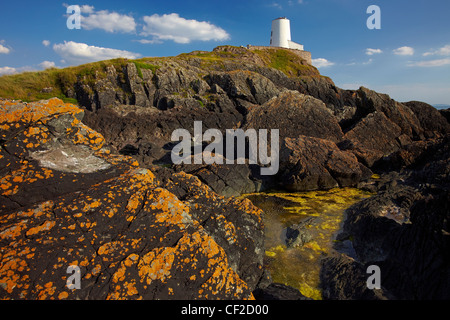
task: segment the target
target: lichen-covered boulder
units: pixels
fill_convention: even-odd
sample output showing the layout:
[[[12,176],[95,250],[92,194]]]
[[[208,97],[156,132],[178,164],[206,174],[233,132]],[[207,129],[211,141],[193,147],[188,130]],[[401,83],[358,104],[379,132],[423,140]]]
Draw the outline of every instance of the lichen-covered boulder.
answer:
[[[226,199],[217,196],[197,179],[185,174],[173,180],[192,191],[192,198],[180,198],[170,191],[175,186],[162,183],[150,170],[138,168],[139,164],[131,158],[112,154],[105,147],[103,137],[82,123],[83,110],[57,99],[34,103],[0,100],[0,299],[240,299],[253,298],[252,292],[262,273],[262,232],[261,211],[248,202],[232,198]],[[70,266],[80,269],[80,288],[69,288],[67,280],[71,280]],[[240,232],[242,221],[255,228],[256,232]],[[227,250],[242,250],[239,254],[229,258]],[[254,252],[247,256],[245,249]]]

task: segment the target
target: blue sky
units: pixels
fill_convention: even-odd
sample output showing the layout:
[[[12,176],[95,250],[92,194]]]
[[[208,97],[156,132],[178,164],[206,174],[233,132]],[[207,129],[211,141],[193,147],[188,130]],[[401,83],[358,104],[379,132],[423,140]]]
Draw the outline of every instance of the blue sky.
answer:
[[[218,1],[214,0],[154,1],[117,0],[101,1],[2,1],[0,8],[0,75],[31,70],[40,70],[52,66],[61,67],[120,56],[132,58],[152,56],[172,56],[196,50],[210,50],[219,45],[269,45],[271,21],[279,16],[287,16],[291,21],[292,40],[304,45],[306,50],[311,51],[315,64],[323,74],[332,78],[338,87],[355,89],[362,85],[389,95],[399,101],[419,100],[434,104],[450,104],[450,1],[446,0],[238,0]],[[66,23],[68,18],[66,11],[69,5],[79,5],[82,10],[81,30],[69,30]],[[369,30],[365,24],[370,15],[365,12],[370,5],[378,5],[381,10],[381,30]]]

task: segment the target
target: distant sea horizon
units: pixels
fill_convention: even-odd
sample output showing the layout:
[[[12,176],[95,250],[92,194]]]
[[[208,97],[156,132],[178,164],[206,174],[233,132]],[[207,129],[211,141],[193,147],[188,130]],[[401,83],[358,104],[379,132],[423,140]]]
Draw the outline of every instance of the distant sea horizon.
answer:
[[[450,105],[448,104],[436,104],[432,106],[435,107],[437,109],[446,109],[450,108]]]

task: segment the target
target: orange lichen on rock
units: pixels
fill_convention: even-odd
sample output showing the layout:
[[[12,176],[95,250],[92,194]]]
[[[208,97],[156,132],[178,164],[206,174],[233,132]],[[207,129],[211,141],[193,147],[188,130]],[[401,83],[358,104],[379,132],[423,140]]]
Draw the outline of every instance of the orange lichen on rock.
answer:
[[[153,210],[159,210],[155,217],[157,222],[169,225],[177,225],[181,228],[184,228],[184,224],[190,222],[189,208],[180,201],[171,193],[168,190],[160,188],[156,188],[152,194],[148,197],[147,201],[150,203],[149,208]]]
[[[227,204],[226,199],[217,195],[196,177],[182,173],[173,174],[173,182],[161,183],[151,170],[138,168],[138,162],[131,157],[113,154],[106,148],[103,136],[81,123],[82,109],[55,99],[33,103],[11,102],[0,99],[0,138],[6,141],[0,149],[0,164],[5,167],[0,178],[0,194],[3,200],[0,207],[0,299],[154,299],[219,298],[231,299],[251,298],[251,289],[229,265],[226,251],[217,243],[234,245],[239,241],[237,225],[229,217],[228,209],[256,210],[246,205]],[[203,221],[193,216],[203,209],[217,211],[203,219],[212,219],[220,229],[221,242],[216,242],[212,232],[202,226]],[[66,271],[73,264],[81,269],[81,290],[67,289],[66,282],[70,276]],[[192,196],[189,201],[181,200],[168,188],[171,184],[185,187]],[[92,167],[86,172],[78,169],[85,163]],[[103,161],[90,161],[99,157]]]
[[[31,236],[43,231],[47,231],[54,227],[54,226],[56,222],[54,221],[45,221],[42,225],[32,228],[29,229],[26,233],[27,236]]]
[[[0,100],[0,124],[9,124],[18,122],[23,123],[32,123],[40,121],[44,123],[50,120],[48,119],[56,114],[68,113],[77,114],[84,112],[79,108],[69,103],[65,103],[61,100],[57,98],[53,98],[48,100],[35,103],[18,103],[13,104],[9,103],[3,103]]]

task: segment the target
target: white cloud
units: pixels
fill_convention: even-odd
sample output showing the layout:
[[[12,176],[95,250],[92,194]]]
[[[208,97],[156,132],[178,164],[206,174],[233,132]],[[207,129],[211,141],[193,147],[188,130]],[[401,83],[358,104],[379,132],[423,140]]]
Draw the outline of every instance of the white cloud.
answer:
[[[2,45],[4,42],[5,41],[0,41],[0,54],[6,54],[10,53],[10,49]]]
[[[124,58],[133,59],[139,58],[142,55],[128,51],[94,46],[90,46],[84,43],[79,43],[71,41],[53,45],[53,50],[57,53],[65,60],[69,63],[75,64],[79,64],[103,60],[105,60],[122,57]]]
[[[450,58],[446,58],[442,59],[438,59],[434,60],[422,61],[411,62],[407,65],[409,66],[428,67],[439,67],[443,66],[450,65]]]
[[[394,50],[393,51],[394,54],[399,55],[406,56],[410,55],[414,55],[414,49],[412,47],[404,46],[399,48],[398,48]]]
[[[111,33],[116,32],[128,33],[135,32],[136,28],[136,23],[133,17],[125,15],[120,14],[116,12],[110,12],[107,10],[103,10],[94,12],[94,7],[86,6],[90,8],[84,10],[84,12],[90,14],[87,16],[82,16],[81,20],[81,24],[82,28],[89,30],[96,29],[101,29]],[[80,8],[83,13],[83,7],[87,7],[84,6]]]
[[[42,44],[47,47],[52,43],[48,40],[43,40],[42,43]]]
[[[223,29],[205,21],[189,20],[181,17],[176,13],[161,15],[155,14],[151,16],[145,16],[144,19],[145,24],[141,35],[146,36],[153,36],[153,40],[171,40],[177,43],[186,44],[196,40],[203,41],[209,41],[213,40],[217,41],[230,39],[229,34]]]
[[[116,32],[128,33],[135,32],[137,24],[132,16],[120,14],[116,12],[110,12],[107,10],[96,11],[94,6],[86,5],[79,6],[81,14],[81,27],[87,30],[97,29],[101,29],[105,31],[113,33]],[[67,3],[63,3],[64,8],[69,6]]]
[[[366,50],[366,55],[369,55],[380,54],[384,52],[380,49],[376,49],[368,48]]]
[[[94,8],[95,10],[94,6],[87,5],[84,5],[80,6],[80,9],[81,13],[90,14],[94,13]]]
[[[6,67],[0,67],[0,75],[12,74],[17,73],[17,69],[15,68],[4,66]]]
[[[334,63],[323,58],[319,58],[315,59],[312,59],[312,63],[315,67],[319,68],[324,67],[328,67],[334,65]]]
[[[435,51],[432,51],[424,53],[423,56],[437,55],[448,56],[450,55],[450,43],[449,45],[445,45],[445,46]]]
[[[55,63],[51,61],[44,61],[38,65],[43,69],[47,69],[56,67],[55,66]]]
[[[154,39],[150,40],[146,39],[142,39],[138,40],[133,40],[142,44],[159,44],[163,43],[163,41],[158,39]]]
[[[281,10],[282,9],[282,5],[279,3],[273,2],[275,3],[273,3],[270,5],[268,6],[271,7],[276,8]]]

